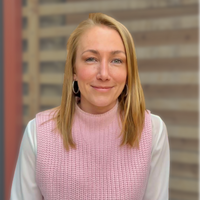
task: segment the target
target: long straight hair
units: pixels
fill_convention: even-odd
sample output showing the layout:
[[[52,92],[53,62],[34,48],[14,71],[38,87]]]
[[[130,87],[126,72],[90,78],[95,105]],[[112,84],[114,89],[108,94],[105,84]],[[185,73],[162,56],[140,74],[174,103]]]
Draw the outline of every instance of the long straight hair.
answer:
[[[72,86],[73,78],[75,71],[74,67],[76,56],[77,47],[79,43],[80,36],[87,30],[92,27],[97,26],[106,26],[117,31],[121,37],[125,48],[127,60],[127,85],[126,90],[124,89],[121,94],[118,98],[119,103],[120,117],[122,123],[121,132],[122,139],[121,141],[121,145],[129,145],[133,147],[139,148],[139,143],[144,124],[145,116],[145,103],[144,96],[139,77],[138,70],[135,48],[133,40],[131,35],[125,26],[113,18],[101,13],[90,13],[88,19],[80,23],[70,36],[67,43],[67,56],[65,68],[61,105],[57,107],[54,116],[54,120],[56,120],[57,128],[63,139],[64,148],[65,146],[66,150],[77,147],[73,140],[72,133],[73,119],[75,111],[76,98],[72,91]]]

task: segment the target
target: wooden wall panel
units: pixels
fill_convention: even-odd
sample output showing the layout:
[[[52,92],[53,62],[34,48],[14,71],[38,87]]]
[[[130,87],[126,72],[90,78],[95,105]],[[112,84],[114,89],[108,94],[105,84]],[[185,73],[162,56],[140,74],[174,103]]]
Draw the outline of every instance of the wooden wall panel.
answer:
[[[89,12],[102,12],[115,18],[124,24],[130,31],[134,39],[137,54],[140,76],[145,95],[147,107],[153,113],[161,116],[167,126],[169,138],[171,154],[170,195],[170,200],[198,200],[198,85],[198,0],[181,0],[177,1],[155,0],[150,1],[146,0],[115,0],[103,1],[97,0],[93,1],[85,0],[41,0],[38,2],[35,0],[28,0],[22,9],[24,28],[22,33],[22,37],[24,48],[23,57],[22,57],[24,65],[28,70],[24,70],[23,76],[24,92],[23,100],[24,110],[23,123],[24,125],[39,111],[60,105],[64,67],[66,58],[66,41],[79,22],[88,17]],[[32,101],[37,102],[33,105]]]
[[[56,3],[56,1],[55,0],[53,4],[48,4],[42,5],[39,7],[39,11],[40,15],[55,15],[68,14],[96,12],[101,12],[114,11],[118,10],[119,11],[124,11],[132,9],[143,9],[162,8],[174,6],[185,6],[196,5],[198,4],[198,0],[187,1],[183,0],[178,1],[164,1],[166,0],[154,1],[156,0],[151,1],[141,0],[142,1],[132,0],[123,0],[125,1],[118,0],[114,0],[112,1],[94,1],[90,2],[84,1],[77,2],[61,3]],[[28,16],[28,12],[27,8],[23,8],[22,12],[23,16]]]
[[[192,43],[193,44],[198,42],[198,33],[197,29],[193,28],[189,29],[175,30],[163,31],[159,31],[143,32],[139,32],[133,33],[133,37],[136,46],[153,46],[157,45],[182,44],[188,44]]]
[[[167,31],[175,30],[190,29],[197,28],[198,23],[198,19],[197,15],[192,14],[194,15],[180,16],[171,17],[165,18],[167,17],[159,18],[160,19],[155,18],[134,20],[129,20],[123,21],[125,20],[120,20],[129,30],[131,33],[145,31],[145,32],[154,31]],[[39,31],[39,37],[52,37],[65,36],[70,35],[71,32],[76,28],[77,24],[68,24],[70,25],[62,26],[57,26],[53,27],[49,26],[45,28],[41,28]],[[27,34],[27,30],[23,30],[23,39],[27,38],[28,32]],[[87,15],[88,16],[89,12]]]
[[[39,112],[39,95],[40,97],[39,86],[40,82],[39,77],[39,58],[38,60],[39,54],[39,47],[38,28],[39,30],[38,23],[38,0],[33,0],[35,1],[28,1],[27,7],[29,11],[28,20],[29,22],[27,30],[28,30],[28,39],[27,37],[28,45],[28,51],[27,55],[28,69],[29,72],[27,76],[27,80],[29,85],[29,102],[31,105],[29,108],[29,119],[34,118],[35,114],[35,113]]]
[[[133,20],[143,19],[147,19],[161,17],[179,16],[186,15],[194,14],[198,14],[198,7],[193,5],[190,5],[186,7],[170,7],[145,9],[137,9],[135,8],[133,13],[133,9],[121,10],[105,11],[103,12],[119,20],[130,20],[135,19]],[[67,14],[67,23],[70,24],[79,23],[83,20],[81,19],[85,19],[88,17],[88,13],[79,13],[73,14]]]

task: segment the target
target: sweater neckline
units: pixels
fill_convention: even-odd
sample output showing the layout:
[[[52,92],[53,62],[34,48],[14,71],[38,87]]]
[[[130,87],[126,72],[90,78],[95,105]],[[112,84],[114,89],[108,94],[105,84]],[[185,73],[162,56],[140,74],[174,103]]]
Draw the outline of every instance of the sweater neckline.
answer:
[[[101,126],[103,125],[104,127],[112,122],[115,117],[118,116],[118,109],[119,105],[118,101],[117,101],[114,107],[108,111],[104,113],[100,114],[94,114],[88,113],[84,111],[76,104],[75,111],[76,114],[81,121],[86,125],[97,124],[95,125],[101,124]]]

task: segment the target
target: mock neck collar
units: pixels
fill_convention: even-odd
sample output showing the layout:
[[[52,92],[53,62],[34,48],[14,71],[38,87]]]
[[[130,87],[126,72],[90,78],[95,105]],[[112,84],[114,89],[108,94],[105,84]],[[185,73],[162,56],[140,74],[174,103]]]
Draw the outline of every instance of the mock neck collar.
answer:
[[[84,111],[76,104],[75,111],[76,114],[79,119],[86,125],[91,125],[91,123],[99,124],[106,126],[106,125],[111,123],[111,122],[114,118],[114,117],[118,116],[118,109],[119,105],[118,101],[117,101],[114,107],[108,111],[104,113],[100,114],[94,114],[88,113]]]

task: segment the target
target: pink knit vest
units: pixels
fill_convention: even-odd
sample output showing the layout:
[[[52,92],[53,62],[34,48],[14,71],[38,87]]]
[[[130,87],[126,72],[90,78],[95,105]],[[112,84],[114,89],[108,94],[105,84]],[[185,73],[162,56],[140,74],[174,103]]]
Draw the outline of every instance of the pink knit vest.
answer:
[[[118,109],[118,103],[115,107],[106,113],[98,115],[94,115],[86,113],[77,106],[72,130],[73,138],[76,144],[76,149],[65,150],[62,139],[59,134],[52,131],[55,127],[55,123],[51,121],[41,124],[49,119],[49,111],[39,113],[36,115],[37,137],[37,151],[36,174],[36,180],[38,185],[45,200],[133,200],[142,200],[144,195],[149,173],[151,158],[152,136],[151,119],[150,114],[146,112],[145,120],[145,124],[140,142],[139,150],[135,148],[131,148],[127,145],[120,147],[121,138],[119,137],[121,124],[119,120]]]

